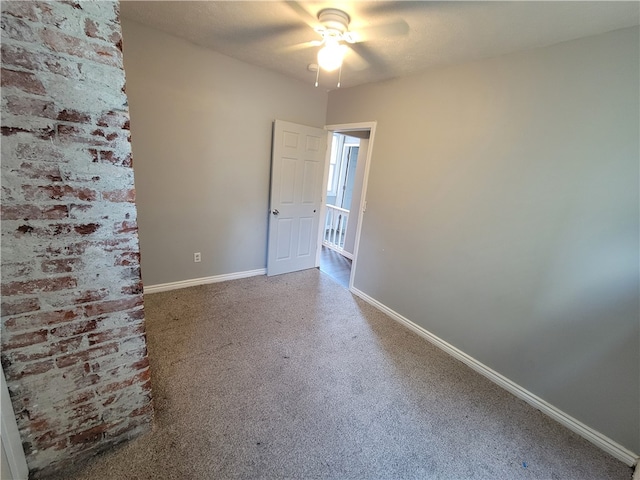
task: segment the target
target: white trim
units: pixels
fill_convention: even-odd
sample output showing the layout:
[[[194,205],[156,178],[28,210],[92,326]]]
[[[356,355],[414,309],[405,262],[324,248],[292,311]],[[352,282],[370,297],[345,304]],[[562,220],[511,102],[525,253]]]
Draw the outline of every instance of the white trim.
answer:
[[[17,424],[3,370],[0,368],[2,374],[1,378],[0,395],[1,415],[0,446],[6,455],[8,465],[12,478],[19,479],[27,479],[29,471],[27,465],[20,435],[17,426]]]
[[[324,129],[328,130],[329,135],[333,135],[333,132],[356,131],[364,131],[368,130],[370,132],[366,158],[363,182],[361,196],[360,209],[358,213],[358,218],[352,258],[352,264],[349,282],[349,289],[354,289],[353,285],[356,271],[359,247],[364,214],[367,205],[366,200],[368,182],[377,122],[373,121],[370,122],[362,122],[356,123],[327,125]],[[317,264],[319,265],[320,250],[317,251]]]
[[[638,465],[639,456],[611,439],[562,411],[470,356],[389,308],[351,285],[350,291],[365,301],[430,342],[455,358],[461,361],[482,375],[576,433],[629,466]]]
[[[161,292],[184,288],[201,285],[251,277],[255,276],[266,275],[266,268],[253,270],[213,276],[191,279],[180,281],[154,285],[144,286],[144,294],[148,294]]]
[[[321,198],[320,213],[317,236],[317,244],[315,265],[316,269],[320,267],[320,259],[322,246],[325,232],[326,210],[326,203],[328,195],[326,187],[328,183],[329,164],[332,152],[333,136],[333,132],[327,130],[327,140],[326,138],[327,145],[325,154],[325,158],[323,176],[323,185]]]
[[[322,246],[335,252],[351,260],[353,260],[353,254],[344,250],[345,249],[339,249],[331,245],[327,244],[326,245],[323,241]]]

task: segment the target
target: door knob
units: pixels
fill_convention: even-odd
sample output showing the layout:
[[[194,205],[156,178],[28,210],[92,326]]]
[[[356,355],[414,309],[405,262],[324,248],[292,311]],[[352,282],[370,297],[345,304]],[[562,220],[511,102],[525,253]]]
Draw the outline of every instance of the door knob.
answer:
[[[272,211],[273,215],[278,215],[279,213],[280,212],[276,209],[275,209]]]

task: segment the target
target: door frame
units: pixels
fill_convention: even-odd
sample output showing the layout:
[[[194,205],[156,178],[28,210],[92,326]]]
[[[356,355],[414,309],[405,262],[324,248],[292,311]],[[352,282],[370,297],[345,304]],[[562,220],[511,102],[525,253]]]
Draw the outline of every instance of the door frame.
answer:
[[[2,451],[3,462],[3,470],[7,469],[10,474],[9,478],[20,479],[28,478],[29,472],[20,435],[17,424],[3,370],[0,365],[1,380],[0,378],[0,403],[1,417],[0,448]],[[4,465],[5,460],[8,465]]]
[[[363,215],[367,207],[366,199],[369,175],[377,122],[372,120],[369,122],[363,122],[340,124],[331,124],[324,127],[327,132],[327,145],[323,179],[323,185],[321,201],[317,251],[316,254],[316,267],[320,267],[320,259],[322,244],[324,225],[324,220],[326,217],[326,202],[327,196],[326,187],[328,180],[329,165],[331,152],[330,146],[334,132],[344,134],[355,131],[369,131],[368,147],[365,159],[364,175],[356,228],[356,232],[353,255],[352,265],[349,283],[349,290],[353,291],[353,284],[357,267],[359,247],[363,220]]]

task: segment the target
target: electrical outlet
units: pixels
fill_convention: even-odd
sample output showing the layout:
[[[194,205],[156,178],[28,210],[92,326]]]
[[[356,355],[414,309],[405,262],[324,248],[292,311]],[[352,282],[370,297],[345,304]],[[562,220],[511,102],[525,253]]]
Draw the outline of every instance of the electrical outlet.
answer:
[[[195,254],[194,252],[194,262],[196,263],[201,262],[201,254],[200,252],[196,252]]]

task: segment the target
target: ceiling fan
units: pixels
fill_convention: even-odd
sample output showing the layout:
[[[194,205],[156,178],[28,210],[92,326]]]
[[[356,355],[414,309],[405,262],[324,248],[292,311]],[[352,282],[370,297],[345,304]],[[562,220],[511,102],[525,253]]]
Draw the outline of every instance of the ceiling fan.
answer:
[[[347,53],[354,69],[361,70],[373,65],[384,67],[384,61],[362,43],[375,38],[381,38],[392,35],[406,34],[409,30],[408,24],[402,20],[373,26],[362,26],[355,31],[349,29],[351,18],[347,12],[337,8],[325,8],[320,10],[315,18],[297,2],[287,2],[288,6],[294,10],[302,17],[306,17],[307,22],[322,39],[290,47],[294,49],[309,47],[320,47],[317,53],[317,64],[313,63],[308,66],[309,70],[317,72],[315,86],[318,86],[320,70],[328,72],[339,70],[337,87],[340,87],[342,68]]]
[[[315,86],[317,87],[321,68],[330,72],[340,68],[340,72],[337,86],[340,87],[340,80],[343,60],[348,48],[345,43],[352,44],[356,42],[354,34],[348,30],[350,18],[346,13],[338,9],[330,8],[321,10],[318,14],[318,19],[320,26],[316,27],[315,31],[322,36],[322,40],[318,42],[318,46],[322,46],[317,55],[318,65],[316,71],[316,79]]]
[[[346,13],[340,10],[332,8],[322,9],[318,14],[318,19],[321,25],[314,30],[321,35],[322,39],[318,45],[323,47],[318,51],[318,63],[320,67],[328,71],[333,71],[341,66],[347,47],[343,42],[351,44],[356,43],[356,38],[354,34],[348,30],[350,18]]]

